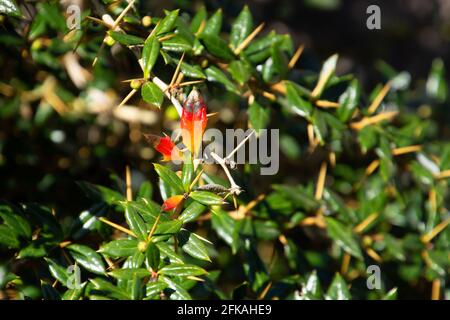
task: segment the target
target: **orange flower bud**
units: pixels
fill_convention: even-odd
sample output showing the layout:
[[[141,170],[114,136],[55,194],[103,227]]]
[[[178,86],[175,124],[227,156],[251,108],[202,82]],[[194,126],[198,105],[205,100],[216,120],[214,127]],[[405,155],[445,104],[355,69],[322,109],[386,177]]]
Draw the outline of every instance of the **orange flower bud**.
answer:
[[[159,152],[163,155],[163,161],[176,160],[182,160],[181,152],[170,139],[168,136],[162,137],[156,135],[150,134],[144,134],[145,139]]]
[[[184,196],[182,195],[176,195],[169,198],[165,201],[164,202],[161,208],[164,211],[170,211],[177,207],[182,201],[184,198]]]
[[[183,105],[183,109],[181,119],[181,124],[183,143],[190,151],[194,155],[198,152],[201,145],[203,134],[205,130],[207,122],[206,107],[203,99],[201,95],[198,90],[193,89],[185,101]]]

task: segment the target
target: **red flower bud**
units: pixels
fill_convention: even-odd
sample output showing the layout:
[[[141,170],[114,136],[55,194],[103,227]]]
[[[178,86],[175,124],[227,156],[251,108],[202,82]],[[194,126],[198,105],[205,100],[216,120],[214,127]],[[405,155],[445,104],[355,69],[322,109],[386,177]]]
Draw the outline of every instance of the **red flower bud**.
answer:
[[[182,201],[184,198],[184,196],[182,195],[176,195],[169,198],[165,201],[164,202],[161,208],[164,211],[170,211],[177,207]]]
[[[190,151],[194,155],[198,152],[201,145],[203,134],[205,130],[207,122],[206,107],[203,99],[201,95],[198,90],[193,89],[185,101],[183,105],[183,109],[181,119],[181,124],[183,143]]]
[[[176,160],[182,160],[181,152],[170,139],[168,136],[162,137],[156,135],[150,134],[144,134],[144,136],[149,143],[159,152],[163,155],[163,161]]]

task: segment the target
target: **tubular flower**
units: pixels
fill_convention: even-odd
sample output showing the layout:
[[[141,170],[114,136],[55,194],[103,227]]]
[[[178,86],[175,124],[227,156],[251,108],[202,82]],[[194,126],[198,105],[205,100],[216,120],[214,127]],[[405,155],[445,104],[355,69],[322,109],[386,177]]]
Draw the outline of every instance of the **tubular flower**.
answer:
[[[164,211],[170,211],[177,207],[182,201],[184,198],[184,196],[182,195],[176,195],[169,198],[165,201],[164,202],[161,208]]]
[[[206,107],[203,99],[201,95],[198,90],[193,89],[185,101],[183,107],[180,127],[181,125],[182,132],[183,144],[190,150],[191,154],[196,155],[198,152],[201,145],[203,134],[205,130],[207,122]]]
[[[182,156],[181,152],[175,145],[168,136],[162,137],[156,135],[150,134],[144,134],[145,139],[159,152],[163,155],[163,161],[177,160],[182,161]]]

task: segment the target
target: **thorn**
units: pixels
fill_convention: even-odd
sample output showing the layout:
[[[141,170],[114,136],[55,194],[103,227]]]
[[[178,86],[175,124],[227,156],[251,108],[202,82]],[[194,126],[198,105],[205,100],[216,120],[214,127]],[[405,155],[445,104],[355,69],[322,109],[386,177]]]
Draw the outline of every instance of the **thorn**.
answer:
[[[234,50],[234,54],[237,55],[239,55],[241,51],[245,49],[248,45],[257,35],[257,34],[261,32],[261,31],[264,27],[265,23],[263,22],[250,34],[246,37],[240,45]]]
[[[300,45],[290,60],[288,64],[288,68],[291,69],[294,67],[302,53],[304,49],[304,45]]]
[[[118,108],[119,108],[125,104],[137,91],[136,89],[132,89],[129,94],[125,97],[117,107]]]
[[[391,87],[391,81],[388,81],[380,91],[375,98],[371,104],[368,109],[368,113],[371,114],[373,114],[377,109],[381,103],[382,101],[389,91]]]

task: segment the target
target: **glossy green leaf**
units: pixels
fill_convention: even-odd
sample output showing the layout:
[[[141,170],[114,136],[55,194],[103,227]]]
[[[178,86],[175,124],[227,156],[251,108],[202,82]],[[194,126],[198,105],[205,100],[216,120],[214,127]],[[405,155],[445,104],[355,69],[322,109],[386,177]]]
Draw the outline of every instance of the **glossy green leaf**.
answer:
[[[155,84],[152,82],[147,82],[142,86],[141,91],[142,97],[144,101],[159,108],[160,108],[164,100],[164,94],[160,88]]]
[[[159,177],[173,189],[177,194],[183,194],[184,192],[183,184],[181,179],[171,170],[170,169],[159,164],[154,164],[155,169]]]
[[[326,298],[332,300],[350,300],[351,296],[346,283],[342,277],[339,273],[336,273],[336,274],[326,293]]]
[[[228,46],[227,42],[224,39],[217,35],[211,34],[202,34],[201,41],[203,43],[210,54],[226,61],[234,60],[234,55]]]
[[[337,110],[337,116],[342,122],[346,122],[350,120],[358,104],[359,100],[360,92],[360,88],[358,80],[354,79],[350,83],[346,90],[339,98],[339,102],[340,106]]]
[[[190,198],[191,198],[200,203],[206,205],[220,205],[224,203],[222,197],[211,192],[203,191],[193,191],[189,194]]]
[[[311,114],[312,110],[312,104],[308,101],[305,100],[301,97],[299,92],[295,86],[295,85],[290,82],[289,81],[286,85],[286,96],[290,107],[293,113],[300,115],[302,117],[309,118]]]
[[[145,40],[142,38],[124,33],[113,31],[109,30],[111,31],[108,31],[108,35],[121,44],[128,46],[137,45],[143,44]]]
[[[160,44],[158,40],[155,36],[150,36],[150,37],[146,39],[142,52],[143,78],[148,79],[151,72],[155,64],[158,57],[160,48]]]
[[[135,277],[142,278],[150,276],[151,273],[146,269],[142,268],[123,268],[121,269],[116,269],[109,272],[108,273],[111,277],[122,280],[133,280]]]
[[[229,71],[234,80],[236,80],[241,86],[243,85],[250,79],[251,75],[251,71],[250,66],[243,62],[239,60],[233,60],[229,65]]]
[[[223,17],[222,13],[222,9],[219,8],[207,21],[204,29],[202,32],[202,36],[206,34],[218,36],[221,30]]]
[[[161,274],[168,276],[177,276],[182,277],[193,276],[197,276],[201,275],[206,274],[205,270],[197,266],[188,264],[177,264],[173,263],[162,268],[159,272]]]
[[[141,240],[146,240],[149,231],[141,215],[134,208],[130,206],[126,206],[125,209],[125,218],[128,225],[133,233]]]
[[[0,3],[0,13],[5,14],[10,16],[19,17],[22,15],[21,11],[15,0],[1,0]]]
[[[19,241],[16,236],[13,230],[9,227],[5,225],[0,225],[0,244],[4,245],[11,248],[18,248],[19,246]]]
[[[153,243],[149,243],[147,248],[146,255],[146,265],[156,271],[158,268],[160,261],[160,251],[158,247],[154,244]]]
[[[325,218],[326,221],[328,234],[336,243],[338,245],[344,250],[353,256],[357,258],[362,259],[362,255],[360,247],[358,243],[355,239],[352,233],[352,230],[345,226],[341,223],[335,219],[330,217]]]
[[[211,261],[206,247],[203,240],[197,235],[188,231],[182,230],[178,235],[179,244],[184,252],[193,257],[198,259],[207,261]]]
[[[18,213],[14,212],[12,208],[2,205],[0,208],[0,218],[3,219],[5,225],[9,226],[14,233],[19,237],[22,237],[28,240],[31,236],[31,228],[28,222],[21,216]]]
[[[154,33],[157,36],[161,35],[170,31],[174,28],[176,20],[177,20],[179,12],[179,9],[168,12],[166,12],[166,16],[161,20],[155,28]]]
[[[215,66],[208,67],[205,71],[208,81],[217,82],[218,82],[224,85],[227,90],[233,92],[237,93],[238,91],[235,85],[220,69]]]
[[[265,108],[255,101],[249,106],[247,113],[248,111],[249,122],[252,128],[256,131],[257,135],[259,135],[260,130],[266,128],[270,120],[270,112],[269,108]]]
[[[115,258],[131,256],[137,251],[138,240],[134,239],[120,239],[118,240],[114,240],[104,245],[100,248],[99,252],[108,256]]]
[[[49,258],[47,258],[44,260],[48,263],[48,267],[50,272],[55,279],[59,281],[62,285],[67,286],[69,275],[66,268],[62,266],[55,261]]]
[[[191,50],[192,50],[192,46],[190,42],[183,37],[177,35],[172,38],[163,41],[162,44],[162,49],[166,51],[179,52],[187,52]]]
[[[115,299],[124,300],[129,300],[130,298],[126,291],[123,290],[112,284],[112,283],[100,278],[96,278],[90,280],[94,286],[95,289],[108,296]]]
[[[189,294],[182,286],[171,279],[165,276],[160,276],[160,280],[168,285],[168,287],[174,290],[170,297],[171,300],[191,300],[192,298]]]
[[[96,252],[90,248],[84,245],[72,244],[66,247],[70,252],[75,261],[87,270],[93,273],[99,274],[103,274],[105,271],[105,267],[102,259],[100,255]]]
[[[186,207],[179,217],[178,219],[182,221],[183,223],[187,223],[193,221],[203,213],[206,207],[202,204],[198,202],[194,201]]]
[[[230,44],[233,49],[236,49],[245,39],[252,31],[253,27],[253,20],[252,15],[246,4],[239,15],[232,24],[230,36]]]

